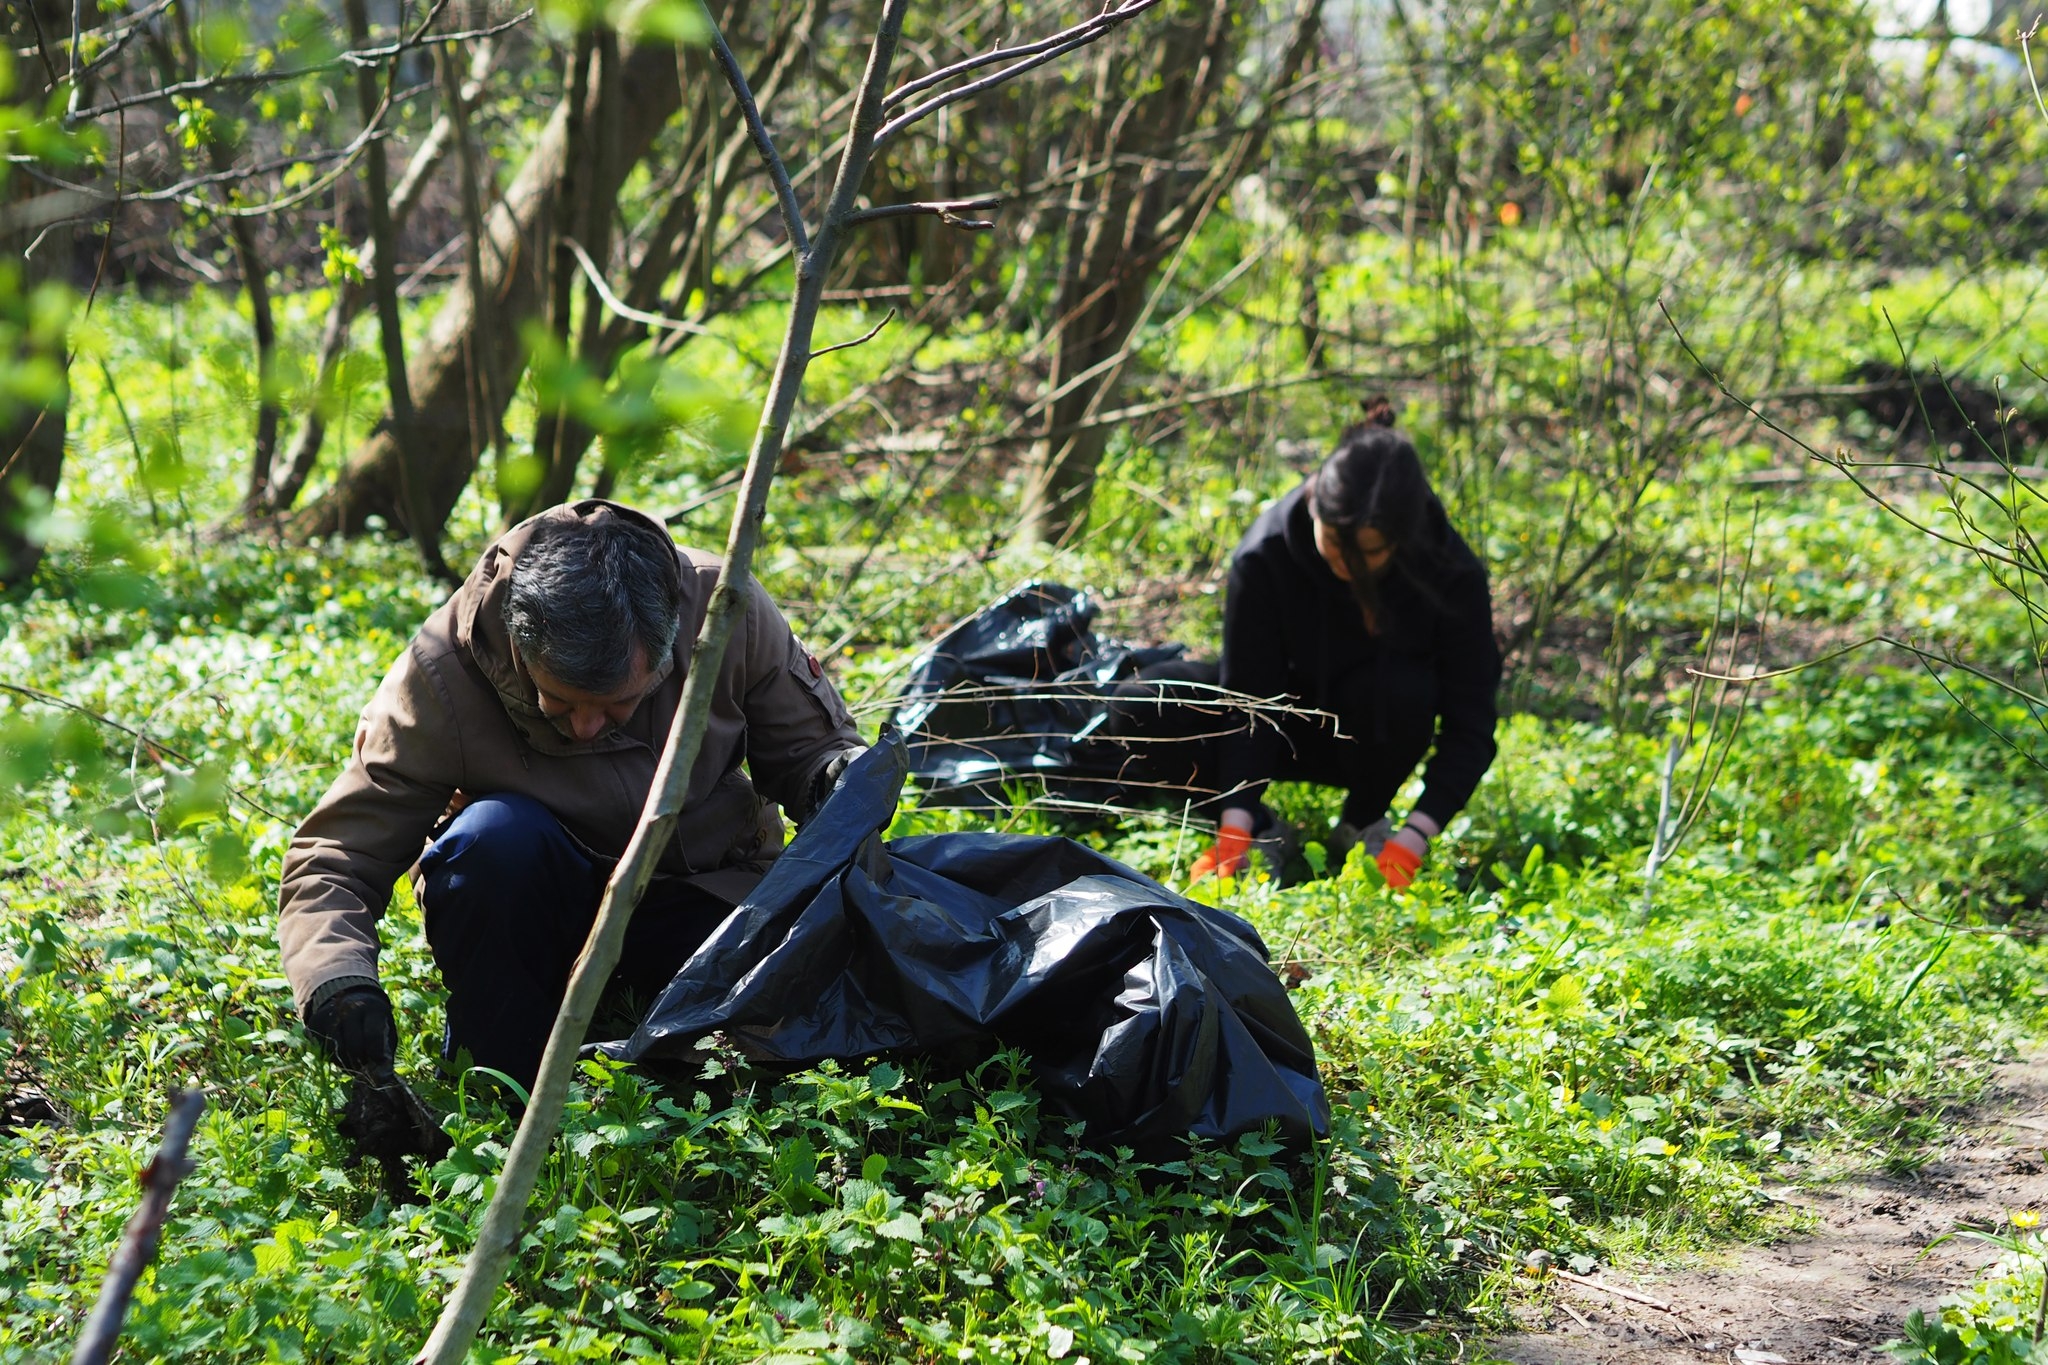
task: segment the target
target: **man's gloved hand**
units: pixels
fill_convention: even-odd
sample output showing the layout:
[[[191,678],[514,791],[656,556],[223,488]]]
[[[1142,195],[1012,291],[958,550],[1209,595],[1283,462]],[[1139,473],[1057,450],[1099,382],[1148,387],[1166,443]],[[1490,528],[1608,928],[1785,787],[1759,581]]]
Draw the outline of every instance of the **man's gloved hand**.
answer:
[[[308,1031],[323,1043],[331,1059],[344,1068],[360,1075],[392,1070],[398,1041],[393,1009],[385,992],[377,986],[365,984],[347,987],[330,996],[309,1013],[304,1022]]]
[[[1423,866],[1430,839],[1411,823],[1389,837],[1377,855],[1377,865],[1387,884],[1398,889],[1409,886]]]
[[[1198,881],[1209,876],[1233,876],[1242,870],[1252,843],[1251,831],[1230,825],[1219,826],[1216,842],[1198,857],[1191,870],[1190,881]]]
[[[868,751],[866,746],[841,750],[834,754],[819,771],[812,781],[810,790],[807,794],[807,808],[798,820],[799,825],[809,820],[836,790],[845,773],[853,762]]]

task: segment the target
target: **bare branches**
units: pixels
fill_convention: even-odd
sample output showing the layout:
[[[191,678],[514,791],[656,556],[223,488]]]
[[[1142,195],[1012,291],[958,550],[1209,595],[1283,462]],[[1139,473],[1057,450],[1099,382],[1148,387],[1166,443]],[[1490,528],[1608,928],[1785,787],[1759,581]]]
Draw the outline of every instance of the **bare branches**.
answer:
[[[37,703],[69,711],[130,737],[136,742],[138,752],[146,751],[153,762],[167,768],[163,761],[166,757],[191,769],[197,769],[198,760],[166,744],[143,729],[129,726],[104,714],[55,694],[17,684],[0,682],[0,690]],[[255,811],[281,824],[288,823],[286,817],[257,801],[241,788],[230,783],[222,783],[223,790]]]
[[[712,50],[722,73],[733,91],[751,137],[775,188],[778,206],[792,249],[801,255],[810,249],[801,211],[786,164],[774,144],[744,74],[706,5],[701,8],[710,32]]]
[[[368,130],[344,147],[305,152],[187,178],[172,185],[153,190],[118,194],[103,192],[37,171],[32,157],[21,161],[31,177],[88,199],[106,203],[141,203],[173,201],[192,207],[220,213],[220,208],[191,194],[195,190],[238,183],[301,165],[314,165],[338,160],[352,161],[372,137],[389,136],[380,128]],[[291,199],[254,207],[252,212],[265,213],[302,201],[305,193],[297,191]],[[334,177],[330,174],[317,188],[331,184]]]
[[[161,1148],[137,1178],[143,1189],[142,1200],[130,1220],[112,1259],[102,1291],[71,1356],[72,1365],[102,1365],[112,1357],[135,1286],[155,1254],[175,1189],[190,1169],[186,1154],[206,1101],[204,1091],[190,1088],[173,1096]]]
[[[691,320],[674,318],[632,307],[619,298],[605,280],[600,270],[583,246],[572,237],[563,237],[562,243],[572,254],[593,291],[608,310],[620,316],[658,330],[677,331],[716,339],[718,334],[702,324]]]
[[[339,69],[344,66],[375,67],[409,51],[434,43],[489,38],[524,25],[535,12],[530,8],[498,24],[466,31],[431,34],[425,30],[439,11],[439,5],[410,37],[379,47],[363,47],[346,51],[329,60],[279,71],[220,74],[177,82],[131,96],[122,97],[67,114],[69,122],[85,121],[130,108],[213,91],[257,88]]]
[[[810,352],[810,358],[815,359],[831,352],[848,349],[862,345],[876,337],[897,315],[897,310],[892,306],[883,318],[865,333],[857,338],[823,347]]]
[[[874,137],[877,146],[940,109],[1001,85],[1030,70],[1089,44],[1159,4],[1162,0],[1124,0],[1123,4],[1103,10],[1094,17],[1040,41],[1011,49],[1002,49],[957,63],[902,86],[882,102],[884,112],[918,92],[998,61],[1012,64],[957,89],[935,96],[889,120]]]
[[[995,209],[1003,203],[1001,196],[970,199],[902,203],[858,211],[849,217],[847,224],[851,226],[900,217],[918,215],[936,216],[946,225],[969,231],[990,231],[996,226],[992,220],[963,217],[964,212]]]

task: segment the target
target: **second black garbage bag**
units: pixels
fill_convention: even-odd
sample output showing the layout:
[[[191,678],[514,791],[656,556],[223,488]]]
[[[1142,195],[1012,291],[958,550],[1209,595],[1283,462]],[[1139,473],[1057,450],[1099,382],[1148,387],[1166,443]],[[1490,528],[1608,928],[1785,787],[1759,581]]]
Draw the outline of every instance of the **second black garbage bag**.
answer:
[[[1190,1136],[1223,1140],[1273,1124],[1292,1139],[1326,1134],[1329,1114],[1308,1037],[1255,929],[1236,915],[1188,900],[1111,859],[1063,838],[976,833],[936,834],[884,841],[906,773],[905,745],[892,731],[850,767],[839,788],[776,861],[766,878],[671,980],[630,1039],[604,1046],[606,1054],[632,1060],[686,1057],[699,1037],[719,1029],[756,1061],[796,1066],[836,1058],[1019,1046],[1031,1056],[1041,1092],[1051,1108],[1086,1120],[1090,1142],[1148,1148]]]
[[[1092,811],[1134,805],[1199,806],[1215,794],[1203,785],[1215,739],[1244,725],[1247,713],[1220,692],[1216,663],[1188,658],[1180,645],[1134,645],[1100,637],[1093,630],[1100,606],[1092,593],[1055,583],[1030,583],[985,606],[928,646],[912,664],[893,719],[905,736],[911,774],[929,803],[1004,809],[1021,781],[1053,806]]]

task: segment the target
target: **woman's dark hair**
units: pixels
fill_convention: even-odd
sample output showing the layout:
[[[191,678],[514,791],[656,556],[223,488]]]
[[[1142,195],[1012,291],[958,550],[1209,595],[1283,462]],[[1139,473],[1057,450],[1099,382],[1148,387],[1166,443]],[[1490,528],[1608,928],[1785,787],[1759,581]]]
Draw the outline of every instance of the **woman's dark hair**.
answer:
[[[542,519],[514,563],[503,609],[505,624],[522,657],[569,686],[593,693],[607,693],[622,685],[630,673],[635,641],[645,649],[648,667],[657,668],[670,651],[679,629],[681,570],[675,547],[665,534],[604,506],[584,516]]]
[[[1386,397],[1375,397],[1365,402],[1366,420],[1347,429],[1312,480],[1307,499],[1312,516],[1336,530],[1354,597],[1375,629],[1381,612],[1378,588],[1355,541],[1360,530],[1368,527],[1380,533],[1392,545],[1391,567],[1416,585],[1426,598],[1440,600],[1431,579],[1442,566],[1449,533],[1448,518],[1429,484],[1414,445],[1394,428],[1395,410]]]

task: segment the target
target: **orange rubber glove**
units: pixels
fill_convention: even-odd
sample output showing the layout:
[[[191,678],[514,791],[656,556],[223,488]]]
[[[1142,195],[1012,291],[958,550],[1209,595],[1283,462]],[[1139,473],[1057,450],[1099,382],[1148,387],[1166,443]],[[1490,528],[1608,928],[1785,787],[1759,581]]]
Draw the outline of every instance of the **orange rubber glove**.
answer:
[[[1423,866],[1423,856],[1415,852],[1402,843],[1390,840],[1382,849],[1377,858],[1377,865],[1388,885],[1397,889],[1405,888],[1411,884]]]
[[[1198,881],[1211,875],[1233,876],[1243,868],[1252,841],[1250,831],[1226,825],[1219,827],[1216,842],[1198,857],[1191,870],[1190,881]]]

